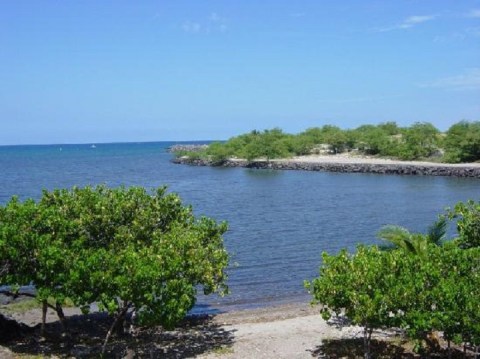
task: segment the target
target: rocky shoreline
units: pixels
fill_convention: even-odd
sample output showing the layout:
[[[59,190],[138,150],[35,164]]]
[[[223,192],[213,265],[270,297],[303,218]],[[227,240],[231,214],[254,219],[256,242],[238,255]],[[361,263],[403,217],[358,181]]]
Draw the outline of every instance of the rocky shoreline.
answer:
[[[183,151],[190,152],[199,152],[208,148],[208,144],[176,144],[171,146],[166,150],[171,153],[180,152],[185,152]]]
[[[480,178],[480,166],[437,164],[413,164],[410,162],[404,164],[399,161],[389,163],[347,162],[335,162],[284,160],[274,160],[270,161],[262,160],[251,161],[241,160],[227,160],[217,163],[208,160],[198,159],[191,159],[187,157],[180,157],[172,160],[173,163],[197,166],[238,167],[258,169],[287,170],[315,171],[345,173],[364,173],[381,174],[404,175],[433,176],[444,176],[459,177]]]

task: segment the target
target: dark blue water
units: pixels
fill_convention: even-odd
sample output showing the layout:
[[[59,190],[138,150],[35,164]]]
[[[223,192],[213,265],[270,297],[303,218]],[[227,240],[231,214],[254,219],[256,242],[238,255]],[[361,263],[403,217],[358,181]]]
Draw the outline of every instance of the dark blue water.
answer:
[[[226,310],[310,300],[303,287],[303,280],[317,276],[321,251],[335,252],[344,247],[353,249],[356,243],[375,243],[375,233],[384,224],[398,224],[415,231],[424,231],[446,207],[468,199],[480,200],[480,181],[475,179],[359,174],[346,174],[292,171],[280,171],[200,167],[192,167],[172,164],[166,148],[173,143],[161,142],[156,143],[99,144],[94,148],[89,145],[15,146],[0,147],[0,203],[5,203],[12,196],[39,198],[42,189],[102,184],[113,185],[136,185],[150,188],[167,185],[170,191],[179,193],[185,203],[192,205],[196,213],[228,221],[230,229],[225,238],[227,248],[232,255],[229,283],[232,294],[224,298],[200,297],[198,309]]]

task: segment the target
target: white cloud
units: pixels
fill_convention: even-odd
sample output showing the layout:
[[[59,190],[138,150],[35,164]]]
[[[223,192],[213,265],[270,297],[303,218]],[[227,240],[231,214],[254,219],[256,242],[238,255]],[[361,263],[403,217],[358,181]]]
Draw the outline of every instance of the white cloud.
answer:
[[[472,9],[466,16],[468,17],[475,18],[480,18],[480,9]]]
[[[206,19],[199,21],[186,21],[180,26],[184,32],[193,34],[202,33],[209,34],[213,32],[225,32],[228,30],[227,19],[221,16],[216,12],[212,12]]]
[[[200,32],[202,28],[202,26],[200,23],[188,21],[186,21],[182,24],[182,28],[184,32],[189,33],[195,34]]]
[[[399,28],[409,28],[422,23],[433,20],[437,16],[433,15],[429,15],[425,16],[411,16],[406,19],[405,19],[403,23],[399,25]]]
[[[214,12],[210,14],[209,20],[213,22],[221,22],[222,20],[222,18],[216,13]]]
[[[224,17],[214,12],[213,11],[210,15],[209,19],[210,27],[213,27],[214,32],[216,30],[221,32],[225,32],[228,28],[227,23],[227,19]]]
[[[418,85],[421,87],[440,88],[450,90],[480,90],[480,68],[473,68],[466,70],[463,74],[441,78],[430,82]]]
[[[434,20],[438,16],[436,15],[414,15],[408,17],[398,24],[387,28],[377,29],[377,32],[384,32],[396,30],[408,29],[416,26],[423,23]]]
[[[218,28],[220,32],[226,32],[228,28],[226,24],[222,24],[218,26],[220,27]]]

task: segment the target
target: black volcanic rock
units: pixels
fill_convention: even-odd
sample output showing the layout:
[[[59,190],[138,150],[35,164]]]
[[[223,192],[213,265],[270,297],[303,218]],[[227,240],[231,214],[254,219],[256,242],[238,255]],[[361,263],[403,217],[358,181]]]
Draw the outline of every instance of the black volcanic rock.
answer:
[[[228,160],[218,163],[214,163],[210,161],[201,159],[190,159],[187,157],[181,157],[173,160],[173,163],[200,166],[241,167],[259,169],[288,170],[317,171],[330,172],[355,173],[393,174],[400,175],[437,176],[467,177],[476,178],[480,178],[480,167],[474,167],[466,165],[456,166],[440,165],[406,164],[399,163],[385,164],[357,163],[334,163],[283,161],[256,161],[234,160]]]

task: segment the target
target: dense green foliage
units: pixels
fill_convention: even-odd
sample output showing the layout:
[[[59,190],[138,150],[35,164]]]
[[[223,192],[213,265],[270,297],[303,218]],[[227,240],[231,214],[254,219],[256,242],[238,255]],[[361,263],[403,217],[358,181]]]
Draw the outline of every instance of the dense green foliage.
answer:
[[[446,160],[449,162],[467,162],[478,161],[480,158],[480,121],[474,122],[462,121],[450,127],[446,134],[445,141]]]
[[[288,134],[277,128],[261,132],[255,130],[249,133],[234,137],[225,142],[217,142],[212,144],[205,150],[198,152],[187,152],[177,153],[178,156],[185,155],[195,158],[209,159],[214,163],[220,163],[230,158],[239,158],[247,160],[285,158],[323,152],[334,154],[350,151],[354,151],[362,154],[396,158],[404,160],[415,160],[435,157],[448,162],[457,162],[476,161],[480,160],[480,122],[469,122],[463,121],[453,125],[444,135],[430,123],[417,122],[408,127],[400,127],[394,122],[381,123],[377,125],[362,125],[355,129],[345,130],[332,125],[310,128],[296,135]]]
[[[394,250],[385,251],[376,246],[359,246],[355,253],[351,254],[344,250],[336,255],[323,254],[323,263],[320,269],[320,276],[311,282],[306,282],[307,287],[314,297],[313,302],[322,305],[321,314],[326,320],[333,314],[343,314],[356,324],[364,327],[365,353],[369,358],[369,342],[373,328],[399,327],[406,330],[407,334],[421,343],[427,338],[427,334],[436,331],[442,332],[445,340],[466,343],[476,346],[480,346],[480,253],[480,231],[479,203],[458,204],[452,212],[451,216],[460,216],[458,223],[459,239],[440,244],[439,240],[443,237],[442,220],[432,227],[427,235],[413,234],[399,227],[388,227],[380,233],[382,238],[392,241],[396,246]]]
[[[449,211],[450,218],[457,219],[457,226],[458,236],[457,240],[461,248],[471,248],[480,247],[480,204],[470,200],[465,203],[461,202],[457,203],[453,210]]]
[[[51,296],[60,306],[67,297],[76,305],[87,311],[91,303],[97,302],[100,308],[115,316],[117,325],[123,321],[128,311],[134,311],[141,324],[160,324],[171,328],[194,306],[198,286],[202,287],[206,294],[226,291],[224,270],[227,266],[228,256],[223,246],[222,234],[227,230],[226,223],[218,224],[210,218],[195,218],[190,207],[183,206],[179,196],[167,193],[164,187],[152,193],[137,187],[112,189],[102,186],[65,190],[45,191],[40,201],[29,200],[22,202],[13,197],[0,211],[0,285],[11,285],[14,289],[21,285],[32,284],[36,287],[38,299],[44,301]]]

